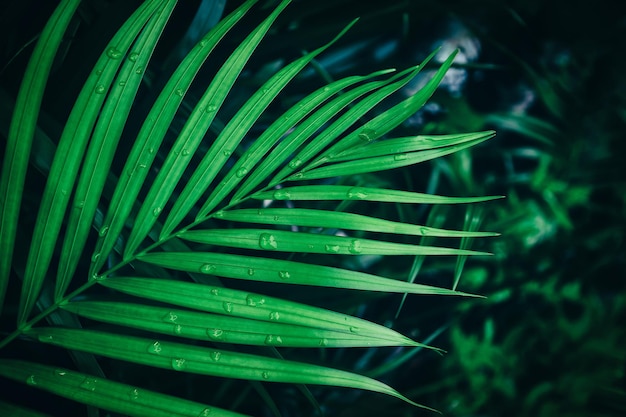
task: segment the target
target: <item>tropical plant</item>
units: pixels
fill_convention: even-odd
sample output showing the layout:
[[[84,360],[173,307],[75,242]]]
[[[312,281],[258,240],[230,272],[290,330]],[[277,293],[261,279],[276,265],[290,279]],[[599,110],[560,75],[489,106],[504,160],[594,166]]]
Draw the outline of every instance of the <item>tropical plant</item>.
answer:
[[[40,403],[1,402],[5,414],[40,415],[38,411],[55,412],[44,401],[55,401],[39,389],[86,405],[90,416],[102,409],[133,416],[224,416],[240,414],[196,401],[218,402],[235,378],[243,380],[259,393],[269,410],[279,413],[264,382],[292,383],[315,405],[307,384],[347,387],[385,394],[424,408],[384,383],[362,375],[317,364],[322,359],[284,359],[285,354],[297,356],[291,348],[311,348],[320,353],[330,348],[399,346],[436,349],[413,340],[389,328],[358,317],[299,302],[297,295],[282,288],[323,287],[327,296],[340,289],[403,294],[469,295],[456,290],[414,283],[415,274],[404,274],[404,281],[369,271],[366,259],[384,256],[414,256],[417,264],[428,255],[472,256],[486,253],[467,249],[471,238],[496,235],[474,230],[450,230],[368,215],[381,204],[398,205],[480,203],[497,197],[444,197],[362,183],[365,174],[413,165],[462,150],[492,138],[493,131],[448,135],[388,137],[389,133],[424,105],[453,63],[452,53],[416,94],[385,107],[379,103],[411,81],[435,56],[435,52],[417,66],[398,72],[386,70],[338,79],[304,96],[254,136],[250,130],[290,81],[355,23],[349,24],[335,39],[275,71],[222,126],[217,117],[241,71],[288,1],[284,0],[224,59],[198,101],[186,95],[201,68],[218,43],[257,2],[249,0],[213,27],[179,63],[134,131],[130,115],[140,114],[137,96],[151,57],[176,4],[174,0],[145,0],[119,28],[93,66],[58,136],[41,122],[40,109],[49,75],[67,27],[75,18],[78,0],[63,0],[55,10],[40,35],[25,72],[13,110],[2,169],[0,271],[4,327],[0,376],[28,385]],[[415,238],[461,238],[461,249],[415,244]],[[218,392],[206,396],[205,388],[183,389],[179,375],[220,377],[193,380]],[[137,378],[132,370],[141,369],[151,377]],[[464,261],[458,261],[455,287]],[[45,186],[31,179],[46,176]],[[181,128],[174,122],[187,113]],[[41,161],[53,153],[50,164]]]

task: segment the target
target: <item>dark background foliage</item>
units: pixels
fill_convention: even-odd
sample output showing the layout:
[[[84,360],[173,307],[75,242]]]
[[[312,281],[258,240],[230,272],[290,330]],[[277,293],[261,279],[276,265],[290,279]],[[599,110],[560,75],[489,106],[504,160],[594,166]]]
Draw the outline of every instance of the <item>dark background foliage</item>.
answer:
[[[388,67],[403,69],[420,61],[437,46],[447,52],[460,48],[457,64],[430,103],[398,130],[398,134],[447,133],[496,128],[498,136],[488,143],[445,159],[407,170],[353,179],[361,183],[388,183],[402,189],[451,195],[506,195],[508,199],[490,203],[469,214],[483,220],[483,229],[502,232],[504,236],[479,244],[496,255],[492,259],[469,260],[458,288],[488,296],[487,300],[444,300],[426,297],[409,297],[395,320],[401,297],[380,297],[337,291],[289,292],[291,297],[361,315],[376,322],[388,324],[420,341],[432,337],[434,344],[447,350],[446,356],[391,348],[298,353],[298,357],[378,376],[415,400],[436,407],[449,416],[612,416],[626,415],[626,266],[624,236],[626,228],[625,140],[626,124],[626,61],[623,42],[626,37],[626,3],[615,1],[420,1],[296,0],[286,10],[247,67],[220,116],[233,112],[278,67],[329,40],[354,17],[361,16],[357,25],[287,89],[263,117],[266,123],[302,96],[328,80]],[[40,121],[50,132],[58,132],[90,68],[107,41],[139,1],[85,0],[57,60],[44,101],[45,118]],[[9,1],[0,6],[0,83],[3,107],[15,97],[23,69],[32,49],[32,43],[57,1]],[[197,1],[181,1],[154,59],[135,112],[140,116],[187,47],[218,18],[240,4],[229,0],[225,4]],[[351,416],[422,415],[399,401],[370,393],[310,387],[327,415]],[[435,213],[424,207],[402,209],[393,205],[368,206],[367,210],[379,210],[385,217],[432,223],[441,214],[445,226],[462,227],[466,209],[451,208]],[[191,99],[201,96],[203,81],[256,22],[263,18],[272,2],[263,3],[227,37],[198,79]],[[263,416],[263,401],[244,384],[228,382],[215,396],[220,405]],[[268,387],[284,416],[315,414],[314,408],[295,387],[272,385]],[[454,275],[454,259],[427,259],[416,281],[451,287]],[[405,279],[412,259],[374,260],[361,267]],[[123,377],[136,381],[152,381],[159,376],[143,368],[105,364]],[[201,399],[205,379],[167,382],[181,394]],[[41,149],[35,164],[44,164],[49,156]],[[1,120],[3,139],[8,130],[8,113]],[[403,93],[415,91],[423,78],[418,78]],[[29,195],[30,204],[36,207],[38,195]],[[199,15],[208,16],[202,24],[193,19]],[[66,362],[63,352],[49,352]],[[388,373],[377,375],[380,366],[387,367]],[[27,181],[43,181],[35,175]],[[296,354],[285,349],[286,358]]]

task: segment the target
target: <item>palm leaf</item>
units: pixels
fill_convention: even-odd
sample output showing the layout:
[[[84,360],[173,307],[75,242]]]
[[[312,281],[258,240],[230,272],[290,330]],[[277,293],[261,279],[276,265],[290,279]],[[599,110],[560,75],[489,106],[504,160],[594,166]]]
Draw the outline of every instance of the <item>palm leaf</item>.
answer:
[[[355,373],[308,362],[283,359],[279,348],[337,348],[391,346],[431,348],[377,323],[335,311],[244,289],[253,282],[389,293],[471,296],[455,289],[466,257],[488,254],[469,250],[472,239],[498,235],[480,230],[474,222],[461,231],[391,220],[384,217],[346,212],[347,201],[411,204],[465,204],[489,201],[499,197],[444,197],[388,188],[351,186],[355,175],[405,167],[462,150],[491,138],[494,132],[388,138],[387,134],[418,110],[432,94],[455,59],[452,53],[418,93],[382,111],[383,101],[403,88],[434,58],[435,51],[418,66],[399,71],[385,70],[339,79],[305,96],[275,118],[270,107],[306,66],[339,39],[356,21],[349,24],[327,43],[284,66],[260,85],[219,129],[217,117],[245,67],[289,1],[283,0],[225,59],[193,107],[187,94],[206,60],[230,30],[254,7],[256,0],[247,0],[199,40],[163,85],[133,138],[128,120],[158,41],[175,8],[175,0],[144,1],[109,41],[86,79],[60,135],[24,262],[15,250],[18,218],[30,148],[48,72],[68,23],[79,2],[63,1],[47,25],[28,66],[13,116],[0,189],[2,201],[1,235],[0,300],[4,296],[11,266],[24,281],[13,283],[21,291],[10,311],[16,311],[17,326],[0,341],[0,348],[24,340],[86,354],[71,356],[75,370],[56,366],[54,358],[0,359],[0,375],[96,408],[136,416],[239,415],[235,413],[117,381],[86,368],[99,358],[209,377],[247,379],[273,410],[279,409],[261,382],[295,383],[313,405],[317,402],[304,384],[346,387],[380,393],[420,406],[383,382]],[[415,273],[407,282],[349,268],[351,259],[367,256],[459,256],[454,290],[413,283]],[[436,238],[461,238],[461,249],[413,243],[415,239]],[[170,146],[166,139],[185,107],[192,109]],[[0,407],[13,413],[38,414],[22,407],[4,402]],[[253,133],[265,115],[274,117],[255,139]],[[210,145],[203,139],[210,129],[220,131]],[[129,141],[128,154],[117,149],[121,140]],[[239,279],[240,290],[225,287]],[[261,354],[271,348],[275,358]]]

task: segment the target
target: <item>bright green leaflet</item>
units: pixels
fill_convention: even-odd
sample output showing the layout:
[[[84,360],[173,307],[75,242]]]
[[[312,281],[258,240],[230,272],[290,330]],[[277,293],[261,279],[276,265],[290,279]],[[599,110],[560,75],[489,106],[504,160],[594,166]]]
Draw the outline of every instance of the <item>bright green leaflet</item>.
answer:
[[[146,417],[199,417],[206,416],[231,417],[244,416],[241,414],[232,412],[144,389],[139,388],[59,367],[52,367],[25,361],[0,359],[0,375],[27,384],[32,387],[39,388],[70,399],[111,411],[131,416]]]

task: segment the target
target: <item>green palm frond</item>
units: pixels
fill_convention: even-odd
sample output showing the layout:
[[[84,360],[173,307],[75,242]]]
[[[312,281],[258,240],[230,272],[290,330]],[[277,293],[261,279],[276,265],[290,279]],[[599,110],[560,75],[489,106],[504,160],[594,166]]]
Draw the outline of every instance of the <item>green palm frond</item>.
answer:
[[[250,381],[263,397],[270,398],[259,382],[298,383],[307,397],[305,383],[376,391],[426,409],[382,382],[351,372],[302,361],[283,359],[275,348],[334,348],[400,346],[432,348],[384,326],[357,317],[258,292],[258,283],[324,287],[385,293],[475,296],[455,290],[465,258],[487,253],[469,250],[471,239],[498,235],[478,230],[474,221],[464,230],[451,230],[349,211],[348,203],[462,204],[486,202],[499,197],[450,197],[353,184],[357,175],[404,167],[463,150],[493,137],[492,131],[438,136],[387,137],[391,132],[427,102],[451,65],[455,54],[447,58],[419,92],[381,111],[379,104],[405,86],[435,57],[434,52],[418,66],[398,72],[386,70],[340,79],[309,93],[275,119],[255,138],[252,129],[287,85],[312,61],[340,38],[356,21],[351,22],[334,39],[278,70],[231,115],[212,142],[206,138],[247,63],[289,1],[282,1],[225,59],[194,106],[186,95],[202,66],[220,42],[257,2],[248,0],[209,31],[185,57],[158,93],[134,135],[127,130],[132,109],[160,38],[176,6],[175,0],[148,0],[136,9],[110,40],[85,81],[59,137],[33,229],[21,258],[20,203],[30,190],[25,182],[31,145],[35,137],[41,100],[57,47],[78,6],[78,1],[62,1],[41,35],[26,72],[14,110],[0,183],[1,219],[0,301],[10,284],[19,289],[19,298],[4,303],[3,319],[15,315],[15,324],[0,342],[3,351],[24,340],[37,345],[40,352],[51,346],[86,355],[70,369],[35,356],[25,359],[9,354],[0,359],[0,376],[94,407],[134,416],[233,416],[237,413],[136,386],[99,370],[97,357],[184,373]],[[413,256],[447,255],[460,257],[453,290],[409,282],[351,268],[349,259],[374,255]],[[184,104],[192,109],[170,145],[171,125]],[[461,248],[435,245],[434,238],[461,239]],[[0,409],[26,412],[22,406],[0,402]],[[127,151],[119,147],[120,142],[131,143]],[[430,244],[414,244],[417,237]],[[265,355],[270,347],[277,356]]]

